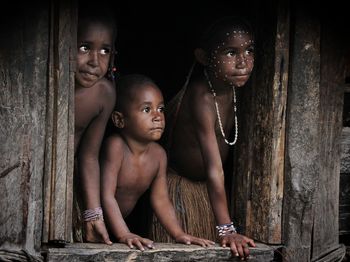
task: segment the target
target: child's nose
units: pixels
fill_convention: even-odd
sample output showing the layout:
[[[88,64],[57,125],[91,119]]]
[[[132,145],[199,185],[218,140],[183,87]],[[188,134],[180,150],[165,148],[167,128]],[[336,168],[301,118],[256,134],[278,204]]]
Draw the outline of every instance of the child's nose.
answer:
[[[91,50],[89,54],[89,59],[88,64],[92,66],[98,66],[98,52],[93,50]]]
[[[157,111],[155,111],[153,115],[153,121],[157,121],[157,122],[162,120],[162,113],[161,113]]]
[[[239,68],[244,68],[246,66],[247,58],[246,59],[245,54],[241,53],[243,54],[239,54],[237,58],[237,61],[236,66]]]

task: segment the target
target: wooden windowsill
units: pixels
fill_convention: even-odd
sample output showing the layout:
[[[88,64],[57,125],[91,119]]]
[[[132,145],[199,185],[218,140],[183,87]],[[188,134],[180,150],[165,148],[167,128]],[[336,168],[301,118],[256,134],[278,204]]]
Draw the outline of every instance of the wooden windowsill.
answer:
[[[165,261],[240,261],[240,259],[232,259],[231,251],[227,248],[223,248],[217,245],[209,248],[204,248],[194,245],[189,245],[165,243],[155,243],[155,249],[143,251],[130,249],[125,244],[114,244],[110,246],[103,244],[79,243],[75,243],[73,244],[66,244],[63,248],[53,247],[48,247],[46,251],[45,250],[46,261],[75,261],[73,262],[83,261]],[[274,257],[274,252],[278,247],[274,246],[270,246],[258,243],[255,248],[250,248],[250,257],[249,261],[272,261]]]

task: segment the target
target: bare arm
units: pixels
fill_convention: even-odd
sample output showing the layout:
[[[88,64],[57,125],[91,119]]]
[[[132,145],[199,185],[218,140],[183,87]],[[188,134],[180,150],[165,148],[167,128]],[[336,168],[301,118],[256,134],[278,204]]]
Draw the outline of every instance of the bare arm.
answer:
[[[103,90],[98,102],[101,106],[100,112],[90,123],[85,131],[81,141],[78,156],[79,173],[80,175],[83,198],[85,209],[94,209],[101,206],[100,195],[100,178],[99,155],[100,146],[104,135],[106,125],[115,104],[115,90],[110,81],[104,79],[98,83],[98,88]],[[85,231],[85,240],[88,242],[103,242],[107,244],[113,244],[110,240],[103,220],[97,220],[95,221],[89,221],[84,223]]]
[[[105,80],[98,83],[104,91],[101,95],[99,103],[102,104],[100,112],[90,123],[83,136],[80,145],[78,158],[79,162],[79,169],[82,186],[83,198],[86,209],[92,209],[101,206],[100,201],[100,177],[99,156],[99,152],[105,129],[107,123],[115,103],[115,91],[111,82]]]
[[[160,152],[157,156],[160,160],[158,173],[152,184],[151,188],[151,192],[150,199],[152,207],[156,215],[160,222],[165,228],[172,237],[176,239],[176,237],[185,233],[180,226],[178,221],[173,207],[168,194],[166,176],[166,167],[167,163],[166,156],[165,152]]]
[[[216,118],[215,109],[212,97],[207,91],[207,87],[203,86],[198,86],[197,92],[191,92],[191,101],[195,101],[191,105],[191,114],[196,132],[196,136],[201,150],[204,166],[207,173],[207,184],[210,201],[216,220],[218,224],[226,224],[231,222],[231,219],[229,215],[224,184],[224,173],[218,144],[215,132],[215,126]]]
[[[210,202],[218,225],[229,224],[231,220],[228,209],[224,181],[224,174],[220,152],[215,132],[216,114],[214,103],[211,95],[208,95],[207,88],[201,87],[198,92],[192,92],[193,98],[190,100],[195,102],[191,104],[191,111],[194,122],[196,133],[203,159],[203,162],[207,171],[207,185]],[[248,244],[255,247],[254,241],[242,235],[236,233],[227,235],[221,237],[221,245],[225,247],[229,245],[233,254],[237,256],[245,257],[249,256]]]
[[[151,194],[150,198],[152,207],[157,217],[161,223],[170,235],[178,242],[187,244],[191,244],[191,243],[200,245],[204,247],[209,246],[214,244],[214,242],[204,239],[199,238],[186,234],[181,227],[177,219],[174,208],[169,198],[167,187],[166,176],[166,170],[167,162],[166,155],[163,149],[159,151],[156,158],[160,160],[158,173],[152,184],[151,190]]]
[[[123,143],[120,138],[114,136],[108,138],[103,145],[102,149],[101,166],[101,188],[103,189],[101,194],[102,200],[102,204],[106,219],[111,230],[114,236],[118,239],[124,235],[130,232],[124,220],[121,212],[119,206],[115,197],[116,193],[118,177],[123,159]]]

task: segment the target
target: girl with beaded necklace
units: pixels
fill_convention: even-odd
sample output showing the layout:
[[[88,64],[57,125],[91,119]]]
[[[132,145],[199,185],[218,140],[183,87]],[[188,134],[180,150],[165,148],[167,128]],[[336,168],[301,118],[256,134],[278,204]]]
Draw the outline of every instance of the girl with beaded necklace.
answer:
[[[224,174],[223,165],[228,157],[229,147],[235,144],[238,138],[238,123],[236,113],[236,88],[240,88],[245,85],[251,74],[254,63],[254,42],[253,33],[250,27],[245,21],[235,17],[225,17],[215,22],[202,37],[199,46],[194,52],[195,62],[183,88],[169,103],[166,110],[167,129],[164,137],[169,160],[168,173],[168,181],[169,193],[171,197],[179,219],[182,223],[183,228],[190,234],[204,238],[219,241],[222,247],[229,246],[234,256],[239,256],[243,259],[249,256],[249,246],[255,246],[253,240],[237,233],[229,214],[224,183]],[[171,242],[171,238],[164,232],[155,217],[152,229],[152,237],[155,241],[166,242]],[[232,132],[232,139],[228,137]]]

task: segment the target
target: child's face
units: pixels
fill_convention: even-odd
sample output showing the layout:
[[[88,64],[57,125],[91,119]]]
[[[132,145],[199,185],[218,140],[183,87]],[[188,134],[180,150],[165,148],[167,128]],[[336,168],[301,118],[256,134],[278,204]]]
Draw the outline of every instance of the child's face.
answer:
[[[239,87],[244,85],[249,78],[253,68],[254,62],[254,44],[250,34],[244,31],[225,32],[226,37],[227,36],[225,40],[214,47],[210,55],[209,64],[210,69],[214,72],[216,78],[225,82],[233,86]]]
[[[137,140],[147,142],[152,141],[156,141],[160,139],[165,127],[164,112],[164,102],[163,97],[159,89],[154,86],[150,84],[146,84],[141,88],[134,88],[131,92],[130,97],[132,98],[126,109],[127,112],[124,113],[124,121],[125,125],[123,131],[125,133],[127,133],[132,136]]]
[[[113,29],[107,26],[100,23],[88,23],[81,26],[78,37],[77,66],[75,77],[76,81],[79,85],[83,87],[88,88],[92,86],[99,80],[104,77],[107,72],[109,64],[109,59],[110,59],[113,41]]]

